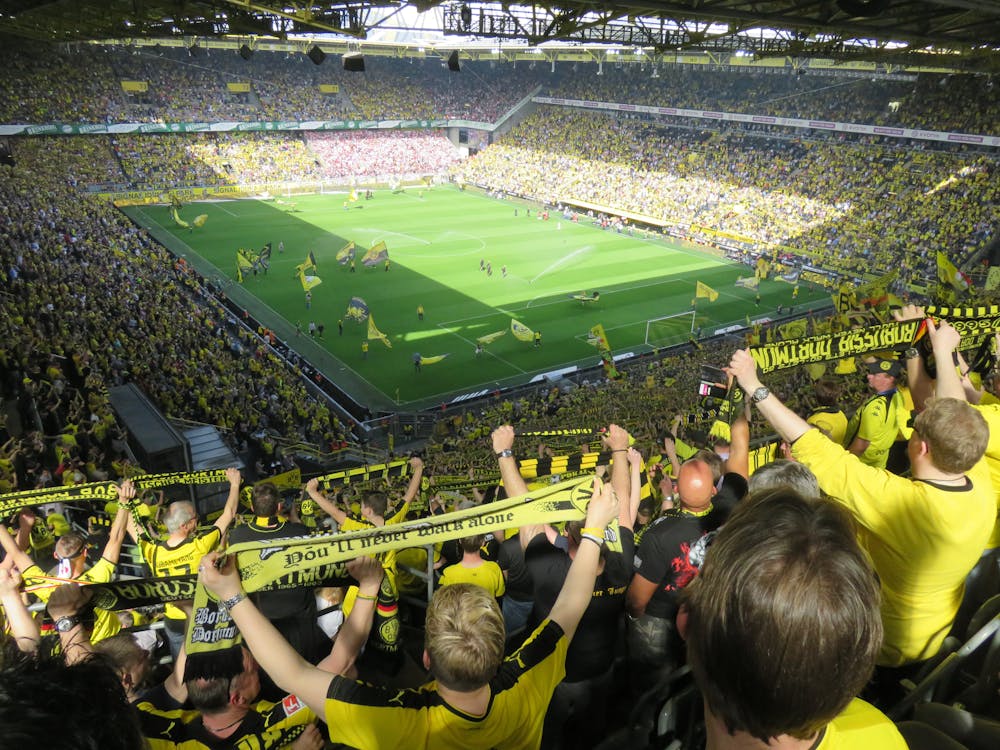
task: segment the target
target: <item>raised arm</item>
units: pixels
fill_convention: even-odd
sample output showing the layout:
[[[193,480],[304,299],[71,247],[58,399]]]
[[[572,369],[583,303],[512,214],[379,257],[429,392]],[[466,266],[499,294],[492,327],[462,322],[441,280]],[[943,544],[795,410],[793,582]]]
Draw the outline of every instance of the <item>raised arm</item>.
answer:
[[[927,399],[933,395],[934,385],[927,372],[922,359],[918,353],[914,356],[906,356],[907,384],[915,407],[918,411],[922,410]],[[923,319],[925,316],[923,308],[915,305],[904,305],[901,309],[893,311],[893,319],[901,322],[910,320]]]
[[[203,558],[199,568],[199,579],[210,592],[221,600],[240,599],[228,609],[246,643],[261,666],[280,688],[299,697],[318,715],[324,715],[326,697],[333,674],[310,664],[297,653],[278,632],[273,625],[244,594],[233,555],[223,559],[217,552],[210,552]],[[366,619],[370,628],[376,600],[358,597],[348,622],[357,615],[359,619],[358,628],[348,628],[348,642],[341,649],[344,654],[338,655],[336,644],[330,656],[331,664],[346,663],[347,649],[357,647],[357,638]],[[363,592],[372,590],[372,576],[363,581]],[[374,587],[377,598],[377,583]]]
[[[222,512],[213,525],[224,534],[234,520],[237,513],[239,500],[240,486],[242,479],[239,469],[231,467],[226,470],[226,477],[230,483],[230,487],[226,502]]]
[[[621,503],[619,514],[619,526],[633,530],[641,498],[641,476],[643,459],[641,454],[634,447],[630,447],[626,454],[628,462],[630,475],[628,503]]]
[[[32,560],[17,544],[6,527],[6,524],[0,523],[0,546],[2,546],[7,556],[12,560],[17,569],[23,573],[27,568],[34,564]]]
[[[595,479],[595,487],[588,507],[582,538],[561,590],[550,612],[549,618],[560,626],[568,639],[572,639],[581,618],[591,601],[600,558],[600,548],[604,542],[604,531],[610,521],[618,516],[619,502],[617,494],[610,484],[599,485]]]
[[[135,544],[139,544],[140,538],[144,531],[137,523],[133,514],[131,508],[135,501],[136,493],[134,484],[130,478],[122,481],[118,489],[118,502],[119,508],[126,507],[129,511],[126,517],[126,531]]]
[[[618,497],[628,500],[630,496],[630,474],[628,458],[629,434],[626,430],[616,424],[611,423],[602,439],[612,455],[611,468],[611,485]],[[627,518],[629,502],[620,503],[620,515]],[[620,516],[619,520],[620,524],[622,520]]]
[[[103,558],[116,565],[119,561],[121,548],[125,537],[127,522],[131,515],[128,508],[126,506],[119,504],[117,512],[109,532],[109,537],[102,554]]]
[[[411,478],[401,503],[390,518],[386,518],[386,524],[395,524],[404,521],[409,511],[411,503],[416,497],[420,491],[423,473],[424,463],[420,457],[416,456],[412,456],[409,460],[409,464],[411,468]]]
[[[497,458],[503,484],[508,497],[514,497],[528,492],[528,487],[519,472],[516,460],[513,455],[514,429],[511,425],[503,425],[494,430],[491,436],[492,446]],[[545,531],[544,524],[532,524],[520,527],[519,532],[520,543],[524,549],[536,535]]]
[[[731,425],[730,453],[725,463],[725,471],[740,475],[745,479],[749,479],[749,451],[750,435],[748,413],[749,407],[745,399],[744,406],[740,408],[739,414]]]
[[[310,498],[314,500],[339,526],[346,520],[347,516],[346,512],[336,504],[328,499],[319,489],[319,483],[317,478],[313,478],[307,482],[305,488]]]
[[[358,582],[358,593],[350,613],[339,630],[331,653],[316,665],[319,669],[332,674],[343,674],[352,668],[368,638],[373,622],[380,586],[384,573],[384,568],[378,560],[372,557],[358,557],[348,563],[348,570]]]
[[[937,398],[953,398],[958,400],[965,401],[966,397],[965,391],[953,360],[954,354],[961,339],[960,333],[946,321],[941,321],[940,325],[935,326],[934,320],[927,318],[927,327],[937,366],[937,375],[934,394]]]
[[[52,620],[57,623],[60,619],[69,618],[65,628],[59,628],[59,637],[63,653],[69,665],[90,657],[93,652],[91,641],[91,625],[80,619],[79,613],[85,609],[92,596],[92,592],[76,583],[69,583],[61,586],[53,591],[47,603],[47,610]]]
[[[784,440],[791,444],[812,428],[805,420],[783,404],[777,397],[768,391],[766,395],[760,389],[765,388],[757,376],[757,366],[747,348],[734,353],[727,371],[734,376],[747,395],[757,406],[761,414]],[[759,400],[754,400],[754,395],[765,396]]]
[[[0,604],[3,608],[9,630],[14,639],[19,650],[25,653],[32,653],[36,651],[40,641],[40,632],[38,626],[25,605],[20,591],[21,577],[17,571],[5,569],[0,569]]]
[[[409,464],[411,468],[411,478],[403,498],[404,505],[411,503],[420,491],[424,467],[424,462],[419,456],[412,456],[409,460]]]

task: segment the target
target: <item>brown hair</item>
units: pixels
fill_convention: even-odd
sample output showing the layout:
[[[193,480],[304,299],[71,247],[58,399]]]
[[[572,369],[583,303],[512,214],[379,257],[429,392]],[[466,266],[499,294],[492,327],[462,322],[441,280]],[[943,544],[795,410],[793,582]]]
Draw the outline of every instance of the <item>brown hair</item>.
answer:
[[[813,383],[815,399],[820,406],[833,407],[837,405],[841,395],[841,387],[838,381],[831,377],[823,377]]]
[[[361,502],[362,506],[367,506],[375,516],[384,516],[388,506],[388,500],[386,495],[381,492],[370,492],[364,496]]]
[[[689,612],[687,639],[689,662],[710,710],[733,732],[744,731],[763,741],[785,734],[808,740],[847,706],[869,679],[883,638],[878,583],[867,557],[857,544],[853,523],[845,511],[829,501],[805,499],[786,488],[751,497],[738,505],[710,548],[700,574],[681,594]]]
[[[264,482],[254,486],[252,492],[252,507],[255,514],[262,517],[268,517],[275,516],[281,501],[281,497],[276,486],[271,482]]]
[[[463,552],[478,552],[482,546],[485,540],[485,535],[479,534],[459,539],[459,544]]]

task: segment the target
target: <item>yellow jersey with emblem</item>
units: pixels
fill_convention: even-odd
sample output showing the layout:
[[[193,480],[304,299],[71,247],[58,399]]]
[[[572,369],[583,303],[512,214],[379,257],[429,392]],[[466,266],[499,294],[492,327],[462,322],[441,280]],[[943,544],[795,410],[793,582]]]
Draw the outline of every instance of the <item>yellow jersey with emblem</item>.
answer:
[[[139,546],[144,559],[155,577],[163,577],[194,574],[202,557],[217,547],[221,540],[221,531],[215,526],[205,530],[175,546],[171,546],[162,540],[153,542],[141,540]],[[168,602],[165,606],[165,616],[171,619],[187,619],[182,609]]]

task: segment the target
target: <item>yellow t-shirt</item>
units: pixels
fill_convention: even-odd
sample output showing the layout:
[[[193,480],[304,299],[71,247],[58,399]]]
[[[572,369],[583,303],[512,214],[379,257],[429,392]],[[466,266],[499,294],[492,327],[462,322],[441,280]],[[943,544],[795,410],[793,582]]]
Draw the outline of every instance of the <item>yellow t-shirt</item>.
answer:
[[[505,582],[502,571],[497,563],[484,560],[481,564],[475,567],[468,567],[460,563],[454,564],[444,568],[440,581],[441,587],[458,583],[470,583],[481,587],[488,591],[496,598],[500,598],[505,592]]]
[[[885,470],[868,466],[813,428],[795,442],[792,455],[815,473],[821,489],[850,511],[859,527],[858,540],[867,551],[879,576],[882,594],[881,612],[885,633],[878,664],[885,666],[897,666],[929,658],[938,652],[955,618],[963,596],[965,578],[981,556],[996,522],[997,502],[986,461],[981,461],[967,473],[969,483],[961,488],[902,478]]]
[[[489,683],[491,697],[485,716],[472,716],[449,704],[438,693],[436,681],[418,688],[401,690],[370,685],[338,675],[333,677],[327,695],[325,714],[330,740],[352,747],[385,750],[416,750],[422,748],[437,750],[465,750],[469,748],[505,748],[509,750],[534,750],[539,747],[545,711],[555,687],[564,677],[567,640],[557,624],[546,619],[515,653],[505,659],[496,675]]]
[[[1000,404],[994,403],[985,405],[982,403],[975,407],[988,423],[990,436],[984,458],[985,463],[988,467],[996,493],[997,514],[992,527],[992,532],[986,546],[987,550],[1000,547]]]
[[[875,707],[860,699],[854,699],[846,709],[826,726],[823,738],[815,750],[907,750],[908,746],[893,722]]]
[[[869,444],[860,457],[865,464],[878,468],[885,468],[890,450],[899,432],[899,411],[902,407],[902,397],[894,390],[891,395],[876,394],[868,399],[857,411],[848,424],[843,444],[846,449],[855,438],[866,440]]]
[[[163,577],[194,574],[197,570],[198,564],[203,556],[217,547],[221,540],[221,531],[215,526],[206,530],[174,547],[170,547],[164,542],[152,542],[141,540],[139,546],[144,559],[155,577]],[[184,611],[168,602],[165,606],[165,616],[170,619],[186,619]]]
[[[823,431],[830,439],[839,444],[843,444],[847,428],[848,421],[843,410],[832,408],[821,408],[814,411],[807,417],[807,422]]]

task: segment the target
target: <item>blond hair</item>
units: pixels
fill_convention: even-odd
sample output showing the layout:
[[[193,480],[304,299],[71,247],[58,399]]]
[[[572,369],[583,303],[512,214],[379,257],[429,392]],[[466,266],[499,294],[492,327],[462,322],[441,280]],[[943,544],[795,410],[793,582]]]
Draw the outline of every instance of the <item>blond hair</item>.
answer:
[[[457,691],[471,691],[481,687],[494,677],[502,661],[506,634],[502,614],[494,597],[482,587],[471,584],[459,583],[440,588],[435,593],[428,607],[425,624],[425,648],[430,660],[430,668],[439,684]]]

